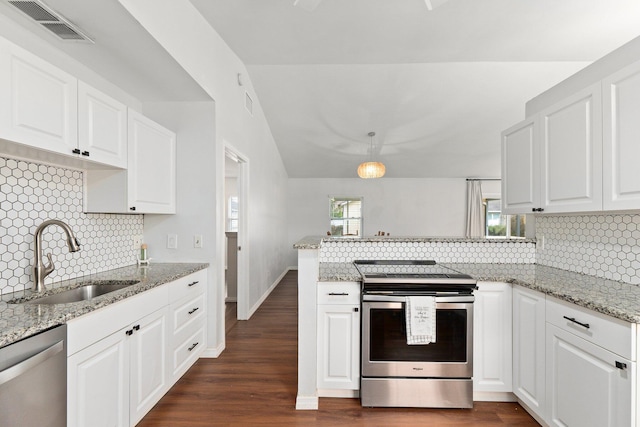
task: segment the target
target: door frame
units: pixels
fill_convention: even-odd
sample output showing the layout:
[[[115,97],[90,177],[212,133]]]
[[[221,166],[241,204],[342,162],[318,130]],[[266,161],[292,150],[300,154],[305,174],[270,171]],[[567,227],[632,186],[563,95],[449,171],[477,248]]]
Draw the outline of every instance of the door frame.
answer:
[[[237,192],[238,190],[238,234],[237,236],[239,249],[237,255],[237,320],[247,320],[249,317],[249,249],[248,240],[249,232],[248,223],[249,165],[249,159],[232,145],[225,141],[224,146],[225,163],[228,157],[238,163]],[[222,225],[221,236],[225,236],[225,220]],[[222,299],[220,308],[224,314],[224,297]],[[224,258],[219,260],[219,265],[225,266]],[[222,284],[222,294],[224,294],[224,281]],[[225,201],[223,192],[222,200],[223,206]]]

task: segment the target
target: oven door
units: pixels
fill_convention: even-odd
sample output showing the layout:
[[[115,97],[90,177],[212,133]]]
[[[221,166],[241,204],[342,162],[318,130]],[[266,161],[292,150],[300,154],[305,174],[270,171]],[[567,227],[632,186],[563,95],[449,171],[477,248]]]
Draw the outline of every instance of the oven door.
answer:
[[[408,377],[431,378],[471,378],[473,373],[473,303],[474,299],[473,295],[436,297],[436,342],[424,345],[408,345],[406,334],[405,307],[405,297],[376,295],[363,295],[362,314],[362,377]]]

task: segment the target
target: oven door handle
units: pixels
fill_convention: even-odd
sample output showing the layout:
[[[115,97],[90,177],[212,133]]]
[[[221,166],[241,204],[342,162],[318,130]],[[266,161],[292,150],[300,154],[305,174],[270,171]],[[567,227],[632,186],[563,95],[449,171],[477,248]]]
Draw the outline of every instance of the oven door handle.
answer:
[[[378,302],[405,302],[407,297],[405,296],[379,295],[364,294],[362,297],[363,302],[371,301]],[[472,295],[461,295],[459,296],[436,296],[436,303],[473,303],[476,298]]]

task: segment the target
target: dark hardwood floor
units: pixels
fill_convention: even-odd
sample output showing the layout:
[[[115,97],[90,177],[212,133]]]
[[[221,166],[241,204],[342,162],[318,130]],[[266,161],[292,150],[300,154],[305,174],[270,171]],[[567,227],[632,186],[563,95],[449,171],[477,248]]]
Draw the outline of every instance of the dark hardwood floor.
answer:
[[[297,271],[288,273],[269,297],[249,321],[240,321],[227,333],[226,349],[218,359],[200,359],[137,426],[143,427],[160,426],[174,427],[209,426],[388,426],[538,426],[536,422],[516,403],[476,402],[471,410],[446,409],[362,408],[358,399],[338,399],[320,398],[319,411],[295,411],[297,385]]]

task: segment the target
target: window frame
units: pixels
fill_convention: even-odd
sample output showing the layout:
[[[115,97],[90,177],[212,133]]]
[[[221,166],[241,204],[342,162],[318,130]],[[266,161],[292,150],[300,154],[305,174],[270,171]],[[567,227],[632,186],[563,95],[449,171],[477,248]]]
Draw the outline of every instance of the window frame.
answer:
[[[332,237],[360,237],[364,236],[364,220],[363,216],[364,202],[364,196],[349,196],[329,195],[329,229]],[[335,200],[349,202],[353,202],[358,201],[360,204],[360,216],[356,217],[333,217],[333,208]],[[359,234],[355,235],[334,235],[332,231],[332,222],[335,220],[355,220],[359,221]]]
[[[484,237],[488,239],[526,239],[526,215],[517,214],[513,215],[509,214],[502,214],[502,205],[500,202],[500,217],[505,216],[505,236],[490,236],[488,233],[489,228],[488,219],[489,210],[488,209],[489,201],[501,201],[501,195],[492,194],[488,194],[483,196],[484,218]],[[524,217],[525,221],[525,236],[516,236],[511,234],[511,223],[514,216],[519,223],[519,217]]]

